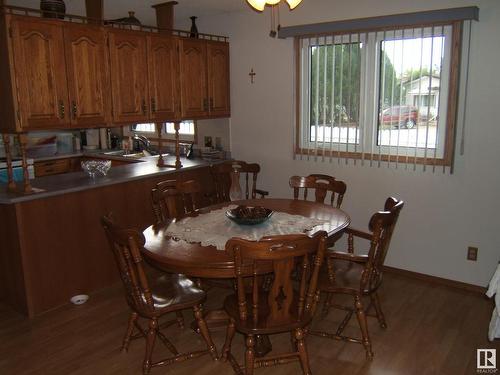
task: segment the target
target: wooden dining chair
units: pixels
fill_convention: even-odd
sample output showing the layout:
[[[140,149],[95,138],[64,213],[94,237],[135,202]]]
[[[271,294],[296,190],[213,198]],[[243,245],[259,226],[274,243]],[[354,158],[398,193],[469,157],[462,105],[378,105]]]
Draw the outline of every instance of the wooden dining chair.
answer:
[[[227,297],[224,303],[224,307],[230,318],[226,339],[222,352],[222,360],[229,359],[236,373],[241,373],[239,365],[231,353],[231,343],[236,331],[243,333],[246,337],[245,374],[254,374],[252,369],[287,363],[299,359],[304,374],[311,374],[305,341],[305,330],[311,321],[319,295],[316,288],[319,273],[325,250],[326,232],[319,232],[311,238],[305,235],[291,235],[267,237],[257,242],[234,238],[226,243],[226,251],[234,260],[237,283],[236,293]],[[282,354],[255,359],[255,341],[257,335],[270,335],[291,332],[292,350]],[[262,266],[262,262],[272,262],[272,277],[270,286],[266,287],[260,280],[259,266]],[[292,271],[297,260],[301,265],[301,275],[297,289],[293,286]],[[313,264],[310,264],[310,254],[316,254]],[[245,275],[253,275],[247,279],[247,288],[245,288]]]
[[[391,197],[386,200],[384,210],[373,214],[369,222],[369,233],[350,228],[344,230],[348,235],[348,248],[346,252],[326,251],[326,270],[322,269],[318,287],[321,292],[327,293],[323,310],[323,316],[327,315],[330,307],[337,308],[348,312],[335,333],[312,331],[310,333],[318,336],[363,344],[365,348],[367,358],[371,359],[373,355],[367,324],[366,315],[370,316],[369,311],[373,305],[379,323],[382,328],[387,328],[385,319],[377,292],[382,282],[383,266],[398,217],[405,203]],[[342,332],[355,312],[361,331],[362,339],[345,336]],[[356,254],[354,250],[354,236],[371,242],[367,255]],[[354,307],[343,306],[331,303],[335,294],[345,294],[353,296]],[[370,298],[370,303],[365,310],[362,299],[366,296]]]
[[[168,180],[158,183],[151,193],[153,210],[158,224],[164,223],[170,219],[183,217],[194,213],[197,209],[201,208],[202,190],[201,186],[198,181],[194,180],[183,181],[171,180]],[[194,281],[200,289],[207,291],[212,287],[217,287],[225,289],[232,289],[232,283],[225,279],[206,279],[195,278]]]
[[[131,311],[129,322],[122,344],[122,350],[127,351],[131,340],[144,337],[146,341],[146,350],[143,365],[143,373],[148,374],[152,367],[167,365],[193,358],[206,354],[211,354],[213,359],[217,359],[217,353],[205,321],[203,317],[202,304],[206,297],[205,292],[196,287],[191,280],[182,275],[163,275],[151,285],[143,267],[143,260],[139,249],[145,245],[145,238],[140,232],[130,229],[124,229],[117,227],[109,216],[103,216],[101,222],[107,236],[110,247],[113,253],[126,294],[126,299]],[[172,312],[177,313],[186,308],[192,308],[201,334],[208,349],[184,353],[179,353],[175,347],[160,330],[175,323],[177,319],[159,325],[159,319],[165,315]],[[152,355],[156,337],[162,342],[173,355],[168,358],[153,362]],[[145,319],[148,323],[148,328],[143,328],[139,323],[139,318]],[[135,329],[138,333],[134,334]]]
[[[233,173],[233,165],[239,166],[240,175],[244,175],[245,186],[244,189],[244,195],[245,199],[255,199],[258,195],[262,198],[266,197],[269,193],[256,187],[257,181],[257,177],[260,171],[260,166],[256,163],[247,163],[243,161],[227,161],[223,163],[212,165],[211,170],[215,190],[214,195],[214,203],[230,202],[230,198],[229,194],[231,185],[231,173]]]
[[[153,211],[158,224],[172,218],[178,218],[194,212],[201,207],[202,197],[202,190],[201,186],[197,180],[180,181],[172,180],[168,180],[158,183],[151,193]]]
[[[312,174],[306,177],[298,176],[292,176],[289,180],[289,184],[293,191],[295,200],[298,200],[302,189],[302,196],[305,201],[308,197],[308,193],[310,189],[314,190],[315,202],[323,203],[327,200],[330,205],[334,207],[340,208],[347,188],[346,184],[342,181],[338,180],[331,176],[320,174]],[[328,200],[327,199],[328,192],[330,196]]]

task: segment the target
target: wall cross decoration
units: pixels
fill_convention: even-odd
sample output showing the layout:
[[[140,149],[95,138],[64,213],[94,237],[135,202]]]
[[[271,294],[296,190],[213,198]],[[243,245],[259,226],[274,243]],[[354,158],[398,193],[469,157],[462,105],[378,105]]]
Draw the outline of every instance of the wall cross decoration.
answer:
[[[249,74],[251,81],[252,85],[254,83],[254,79],[256,74],[253,69],[254,68],[252,68]]]

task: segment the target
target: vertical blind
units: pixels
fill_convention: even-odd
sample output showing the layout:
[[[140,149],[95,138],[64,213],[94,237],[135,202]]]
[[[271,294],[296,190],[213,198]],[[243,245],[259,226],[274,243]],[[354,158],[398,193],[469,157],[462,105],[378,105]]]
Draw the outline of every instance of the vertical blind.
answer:
[[[455,128],[457,89],[459,75],[466,79],[468,68],[469,37],[460,38],[462,22],[411,27],[383,28],[371,31],[339,32],[296,37],[297,61],[296,98],[298,126],[294,135],[295,157],[309,160],[365,164],[417,170],[418,163],[425,170],[429,168],[433,171],[451,169],[450,144],[452,150]],[[461,40],[467,52],[461,62],[462,74],[458,74]],[[466,32],[470,32],[470,21],[466,21]],[[461,122],[461,131],[463,135],[465,123]],[[462,94],[466,102],[466,89]]]

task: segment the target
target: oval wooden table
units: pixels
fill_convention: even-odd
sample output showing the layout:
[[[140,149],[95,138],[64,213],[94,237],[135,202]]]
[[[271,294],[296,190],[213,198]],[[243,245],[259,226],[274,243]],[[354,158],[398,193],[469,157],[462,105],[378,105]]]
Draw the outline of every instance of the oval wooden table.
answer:
[[[199,243],[190,243],[180,240],[175,240],[163,234],[169,223],[159,226],[150,226],[143,232],[146,242],[142,252],[145,260],[155,268],[172,273],[181,273],[190,277],[201,278],[235,278],[235,270],[233,260],[222,250],[218,250],[213,246],[203,246]],[[316,226],[310,231],[306,233],[310,235],[322,230],[327,231],[329,238],[339,233],[349,225],[350,219],[348,215],[340,209],[320,203],[300,200],[286,199],[255,199],[217,204],[200,210],[201,214],[230,205],[262,206],[276,211],[318,219],[327,220],[325,224]],[[207,314],[207,322],[211,328],[227,324],[227,316],[219,311],[212,311]],[[266,354],[271,348],[269,340],[266,338],[256,346],[256,352],[262,356]],[[250,268],[247,275],[251,275]],[[262,271],[269,272],[271,269]]]
[[[234,262],[224,251],[218,250],[213,246],[203,246],[199,243],[190,243],[173,239],[163,235],[168,223],[162,226],[150,226],[143,233],[146,239],[143,254],[146,260],[156,268],[173,273],[181,273],[191,277],[210,278],[235,278]],[[313,234],[322,230],[326,231],[330,237],[346,228],[350,222],[349,216],[343,210],[323,204],[307,201],[288,199],[256,199],[233,202],[227,202],[204,208],[199,212],[204,213],[232,204],[254,206],[262,206],[277,211],[318,219],[327,220],[328,223],[314,227],[308,234]]]

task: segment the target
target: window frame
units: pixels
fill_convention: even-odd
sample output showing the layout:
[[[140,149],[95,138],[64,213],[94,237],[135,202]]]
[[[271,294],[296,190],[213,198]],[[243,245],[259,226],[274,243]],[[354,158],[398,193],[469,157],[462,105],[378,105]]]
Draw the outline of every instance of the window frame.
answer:
[[[459,93],[460,62],[462,46],[462,21],[453,21],[440,23],[429,23],[417,25],[406,25],[399,27],[391,27],[390,32],[397,30],[427,28],[437,28],[451,26],[448,87],[447,92],[447,102],[442,104],[445,108],[446,118],[444,125],[444,137],[436,139],[438,143],[443,145],[442,156],[415,156],[413,152],[405,155],[397,155],[381,152],[374,152],[378,145],[371,143],[364,143],[365,149],[358,150],[355,144],[350,147],[345,147],[350,143],[333,143],[339,145],[338,150],[333,150],[324,148],[304,147],[303,136],[304,129],[301,125],[304,117],[303,109],[303,92],[304,88],[303,71],[303,53],[301,49],[301,40],[308,36],[298,36],[294,37],[295,61],[295,117],[296,121],[295,142],[295,154],[299,155],[343,158],[350,159],[358,159],[378,161],[444,166],[452,166],[455,150],[456,124],[458,116],[457,112]],[[365,121],[361,112],[365,112],[369,116],[376,116],[375,124],[371,129],[367,129],[366,133],[373,132],[372,139],[377,138],[378,124],[378,114],[375,110],[379,105],[379,89],[380,84],[377,75],[375,99],[371,111],[364,110],[366,103],[362,102],[363,93],[366,88],[363,69],[372,62],[363,61],[364,52],[361,56],[360,106],[359,123]],[[354,30],[346,31],[333,36],[344,36],[356,34],[360,35],[360,39],[363,43],[362,35],[384,31],[376,28],[367,30]],[[327,38],[333,35],[315,35],[308,38]],[[379,57],[374,58],[375,71],[379,66]],[[360,125],[359,127],[360,133],[358,138],[360,143],[364,141]],[[343,145],[346,149],[340,150]]]
[[[194,120],[187,120],[185,122],[192,121],[194,126],[194,134],[187,134],[179,133],[179,137],[180,141],[185,142],[190,142],[194,144],[198,143],[197,139],[198,131],[197,126],[198,128],[197,120],[193,119]],[[134,130],[134,126],[138,124],[134,124],[130,126],[130,132],[140,134],[148,137],[149,140],[155,142],[159,141],[158,134],[156,130],[152,132]],[[174,133],[167,133],[167,123],[171,123],[173,121],[166,121],[162,123],[162,141],[169,142],[174,142],[175,140]]]

